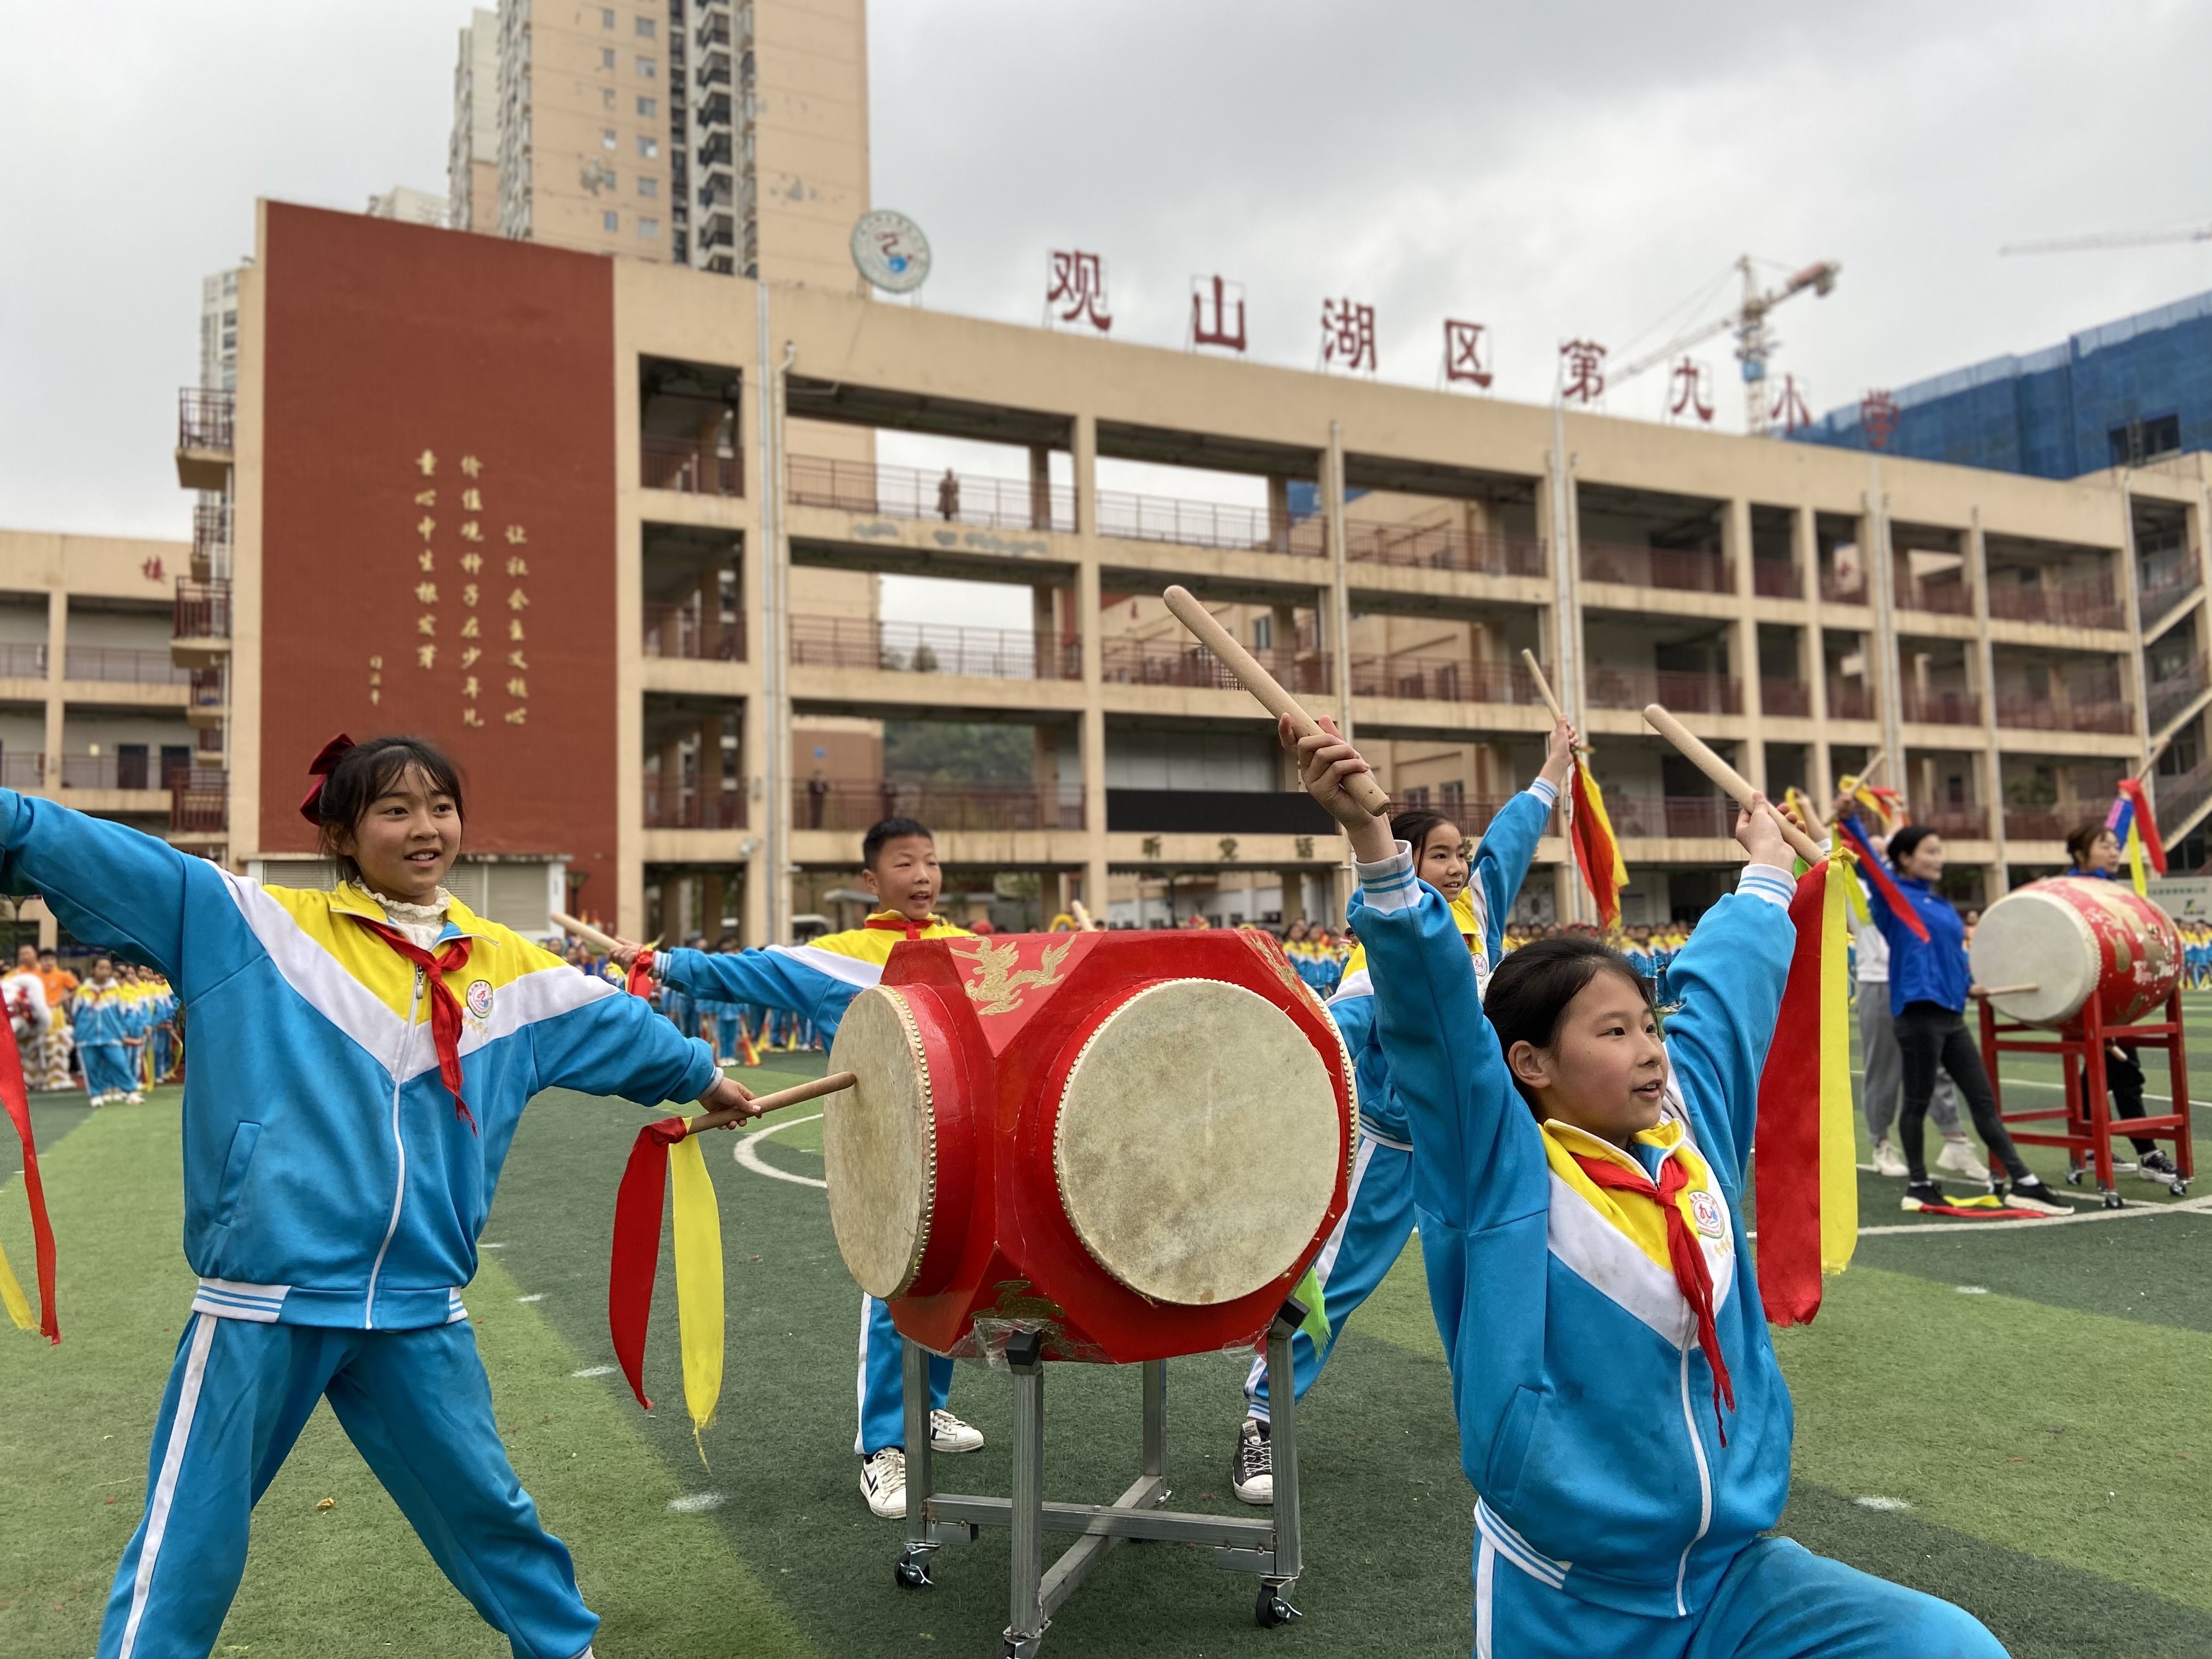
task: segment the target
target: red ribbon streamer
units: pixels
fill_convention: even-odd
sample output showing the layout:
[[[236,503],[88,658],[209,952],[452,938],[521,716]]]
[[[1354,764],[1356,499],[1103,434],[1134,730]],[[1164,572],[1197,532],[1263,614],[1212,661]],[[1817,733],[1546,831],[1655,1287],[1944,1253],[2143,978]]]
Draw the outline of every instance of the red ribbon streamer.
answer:
[[[60,1342],[56,1304],[56,1246],[46,1203],[28,1109],[27,1093],[18,1048],[9,1020],[0,1016],[0,1099],[19,1137],[23,1160],[23,1175],[33,1236],[36,1276],[40,1304],[40,1330],[53,1345]]]
[[[2167,872],[2166,854],[2142,781],[2134,778],[2124,778],[2118,782],[2118,791],[2133,806],[2136,827],[2142,842],[2145,853],[2154,870],[2162,876]]]
[[[654,988],[650,969],[653,953],[650,948],[641,948],[631,967],[628,970],[625,981],[625,990],[629,994],[652,1000]]]
[[[1929,940],[1927,928],[1914,906],[1898,888],[1887,868],[1886,860],[1875,852],[1852,818],[1838,818],[1836,828],[1858,854],[1860,867],[1900,923],[1923,942]]]
[[[1821,957],[1827,863],[1824,860],[1800,878],[1789,910],[1797,935],[1779,1013],[1759,1085],[1755,1141],[1759,1227],[1758,1276],[1765,1313],[1769,1322],[1781,1327],[1811,1322],[1821,1304],[1822,1291],[1820,1196]]]
[[[1619,860],[1617,846],[1608,832],[1608,827],[1591,805],[1583,766],[1578,762],[1571,770],[1569,781],[1572,807],[1571,831],[1573,855],[1598,911],[1601,927],[1610,931],[1620,919],[1620,890],[1613,882]]]
[[[610,1273],[608,1308],[610,1332],[618,1363],[641,1407],[653,1408],[642,1390],[641,1367],[658,1265],[667,1178],[667,1148],[687,1136],[685,1120],[672,1117],[644,1126],[635,1139],[617,1193]]]

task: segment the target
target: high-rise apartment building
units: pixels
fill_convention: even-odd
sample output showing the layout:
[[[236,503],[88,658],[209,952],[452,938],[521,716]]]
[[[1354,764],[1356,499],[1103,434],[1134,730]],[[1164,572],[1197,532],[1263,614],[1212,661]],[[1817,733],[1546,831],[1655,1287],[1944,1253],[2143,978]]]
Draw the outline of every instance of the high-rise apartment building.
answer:
[[[238,284],[242,268],[233,268],[207,276],[203,281],[198,385],[202,389],[228,391],[234,388],[237,356],[238,322]]]
[[[369,216],[407,222],[433,228],[446,228],[449,218],[449,204],[446,198],[409,186],[395,185],[391,191],[370,195],[366,210]]]
[[[498,228],[499,21],[496,11],[478,7],[469,23],[459,31],[459,48],[453,81],[453,115],[448,152],[448,195],[451,228],[480,233],[495,233]]]

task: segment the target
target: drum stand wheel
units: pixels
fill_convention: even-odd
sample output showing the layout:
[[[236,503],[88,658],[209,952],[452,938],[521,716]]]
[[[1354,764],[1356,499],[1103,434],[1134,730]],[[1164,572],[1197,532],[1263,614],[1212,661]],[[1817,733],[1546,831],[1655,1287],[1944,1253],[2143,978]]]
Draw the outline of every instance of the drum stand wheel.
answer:
[[[973,1543],[982,1526],[1006,1527],[1012,1533],[1010,1622],[1004,1632],[1000,1659],[1035,1659],[1054,1613],[1108,1553],[1124,1542],[1171,1541],[1212,1547],[1218,1566],[1261,1576],[1254,1616],[1263,1629],[1289,1624],[1302,1616],[1287,1598],[1302,1571],[1302,1529],[1297,1455],[1297,1407],[1287,1389],[1273,1410],[1270,1433],[1275,1484],[1273,1513],[1264,1519],[1167,1510],[1164,1359],[1143,1363],[1142,1475],[1111,1505],[1047,1503],[1043,1498],[1042,1333],[1031,1330],[1008,1338],[1004,1353],[1014,1382],[1012,1497],[957,1496],[936,1491],[929,1436],[927,1352],[908,1340],[902,1346],[908,1486],[905,1548],[895,1564],[895,1583],[910,1589],[932,1585],[932,1558],[941,1548]],[[1296,1298],[1287,1301],[1269,1326],[1266,1345],[1271,1376],[1292,1376],[1291,1339],[1308,1315]],[[1048,1568],[1042,1560],[1042,1535],[1048,1531],[1079,1534]]]
[[[2118,1191],[2112,1188],[2100,1188],[2102,1206],[2108,1210],[2117,1210],[2124,1207],[2124,1201]]]

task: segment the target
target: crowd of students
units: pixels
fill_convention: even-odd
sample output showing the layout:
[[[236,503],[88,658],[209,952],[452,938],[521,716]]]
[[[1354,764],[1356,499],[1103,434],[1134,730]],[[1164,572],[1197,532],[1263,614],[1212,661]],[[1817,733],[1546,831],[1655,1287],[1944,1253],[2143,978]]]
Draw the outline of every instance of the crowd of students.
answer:
[[[34,1091],[85,1091],[93,1107],[143,1102],[145,1088],[177,1079],[183,1064],[178,1000],[166,979],[152,969],[100,954],[83,978],[60,964],[57,951],[27,945],[19,947],[15,968],[0,979],[0,995],[20,1053],[26,1087]]]

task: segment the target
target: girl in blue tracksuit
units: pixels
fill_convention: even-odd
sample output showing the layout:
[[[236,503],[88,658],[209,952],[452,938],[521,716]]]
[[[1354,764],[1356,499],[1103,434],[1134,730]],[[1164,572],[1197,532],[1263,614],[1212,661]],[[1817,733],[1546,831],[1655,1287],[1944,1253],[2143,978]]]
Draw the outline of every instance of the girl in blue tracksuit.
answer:
[[[1787,850],[1765,805],[1741,817],[1736,836],[1753,856],[1738,890],[1710,910],[1671,967],[1679,1006],[1661,1043],[1645,982],[1597,942],[1567,936],[1536,942],[1507,956],[1479,1000],[1449,907],[1414,877],[1410,851],[1342,793],[1343,780],[1367,765],[1331,731],[1303,740],[1285,728],[1310,790],[1350,830],[1361,889],[1351,912],[1373,971],[1378,1030],[1412,1132],[1414,1197],[1433,1309],[1449,1362],[1465,1471],[1476,1487],[1475,1651],[1479,1659],[1995,1659],[2003,1649],[1964,1611],[1769,1537],[1787,1497],[1793,1412],[1764,1322],[1739,1210],[1761,1071],[1794,947]]]
[[[104,956],[95,959],[91,977],[76,990],[73,1023],[76,1045],[82,1062],[90,1105],[96,1108],[114,1103],[140,1099],[135,1071],[128,1057],[136,1052],[129,1045],[134,1035],[135,1015],[127,985],[115,975],[112,959]]]
[[[251,1510],[323,1397],[450,1580],[524,1659],[568,1659],[587,1653],[598,1621],[579,1597],[568,1552],[542,1528],[506,1456],[459,1290],[475,1273],[477,1242],[524,1103],[543,1087],[740,1106],[750,1096],[650,1009],[465,908],[440,885],[460,846],[461,787],[450,761],[416,741],[389,738],[356,747],[338,738],[317,760],[324,781],[302,806],[348,878],[331,892],[263,888],[125,826],[0,789],[0,890],[40,893],[74,936],[127,949],[159,967],[190,1008],[197,1043],[182,1107],[185,1256],[199,1279],[154,1431],[144,1513],[117,1571],[99,1643],[100,1659],[204,1659],[245,1568]]]
[[[1392,1097],[1388,1066],[1376,1033],[1372,975],[1363,948],[1355,948],[1328,1006],[1354,1062],[1359,1109],[1358,1133],[1346,1210],[1312,1267],[1322,1295],[1329,1334],[1321,1346],[1302,1328],[1292,1341],[1295,1395],[1302,1401],[1324,1367],[1350,1316],[1370,1296],[1400,1256],[1414,1227],[1412,1150],[1405,1107]],[[1417,873],[1449,899],[1467,945],[1478,997],[1503,953],[1503,927],[1527,875],[1573,755],[1574,727],[1562,720],[1549,736],[1546,763],[1532,785],[1503,806],[1486,828],[1470,868],[1461,830],[1443,815],[1419,809],[1395,815],[1393,828],[1416,849]],[[1254,1360],[1246,1379],[1247,1414],[1232,1455],[1232,1492],[1244,1502],[1266,1504],[1273,1498],[1272,1454],[1267,1440],[1269,1376],[1264,1354]]]

